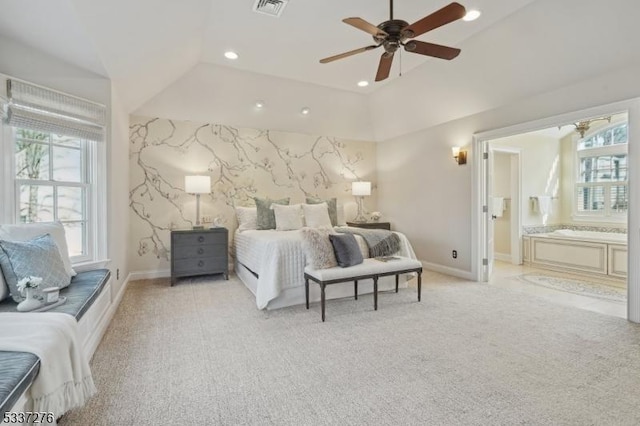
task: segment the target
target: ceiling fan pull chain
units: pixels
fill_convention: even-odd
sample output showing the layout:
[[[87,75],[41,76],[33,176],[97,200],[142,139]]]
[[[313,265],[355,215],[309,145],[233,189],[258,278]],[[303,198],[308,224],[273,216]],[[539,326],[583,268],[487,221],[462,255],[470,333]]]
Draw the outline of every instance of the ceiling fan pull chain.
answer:
[[[399,77],[402,77],[402,50],[399,50]]]

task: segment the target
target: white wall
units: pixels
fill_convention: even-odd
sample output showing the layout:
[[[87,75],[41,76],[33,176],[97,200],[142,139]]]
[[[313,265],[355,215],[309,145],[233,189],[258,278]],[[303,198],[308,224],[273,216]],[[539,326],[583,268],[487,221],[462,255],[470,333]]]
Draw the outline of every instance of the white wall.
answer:
[[[104,104],[111,110],[112,99],[111,84],[108,79],[59,60],[47,54],[4,38],[0,36],[0,73]],[[128,230],[128,116],[120,107],[116,99],[114,109],[111,113],[111,125],[108,149],[108,222],[107,226],[108,244],[108,255],[112,261],[109,266],[113,275],[114,297],[128,274],[128,266],[126,237]],[[116,270],[120,268],[120,280],[116,279]]]
[[[636,64],[597,77],[572,84],[559,89],[528,98],[497,109],[484,112],[380,143],[377,152],[378,158],[379,208],[390,220],[395,228],[408,234],[420,259],[469,273],[471,269],[472,186],[473,156],[471,151],[467,165],[459,167],[451,157],[451,146],[471,146],[473,134],[613,102],[640,96],[640,64]],[[640,169],[640,152],[631,158],[631,166]],[[452,259],[450,252],[454,249],[458,250],[458,259]]]
[[[373,141],[373,127],[370,120],[368,103],[365,95],[230,68],[211,64],[199,64],[185,74],[134,112],[135,115],[212,123],[223,123],[233,126],[332,136],[358,140]],[[265,107],[260,110],[254,107],[257,100],[265,101]],[[306,116],[299,112],[305,106],[311,108],[311,113]]]
[[[528,133],[490,141],[490,147],[513,147],[521,150],[522,172],[523,179],[522,184],[522,225],[525,226],[557,224],[561,222],[561,207],[560,200],[561,172],[560,143],[557,138]],[[558,198],[552,199],[552,213],[544,218],[533,206],[530,198],[539,195],[546,195]]]

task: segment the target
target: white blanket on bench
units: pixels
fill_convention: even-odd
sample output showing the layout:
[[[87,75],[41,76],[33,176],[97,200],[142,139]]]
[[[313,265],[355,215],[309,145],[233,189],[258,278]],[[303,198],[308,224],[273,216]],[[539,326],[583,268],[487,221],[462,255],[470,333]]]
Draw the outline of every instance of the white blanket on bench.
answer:
[[[0,351],[31,352],[40,358],[40,369],[30,389],[34,412],[52,412],[58,417],[73,408],[81,406],[96,392],[88,361],[85,356],[78,337],[78,323],[72,316],[62,313],[0,313]]]

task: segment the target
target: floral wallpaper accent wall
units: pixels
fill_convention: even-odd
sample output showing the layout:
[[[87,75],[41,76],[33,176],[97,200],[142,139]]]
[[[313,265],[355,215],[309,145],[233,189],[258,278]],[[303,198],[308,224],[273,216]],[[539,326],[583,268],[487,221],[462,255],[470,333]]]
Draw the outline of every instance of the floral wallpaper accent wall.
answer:
[[[253,196],[274,198],[291,197],[291,203],[303,203],[307,196],[320,198],[337,197],[339,205],[344,207],[346,220],[355,216],[356,201],[351,195],[351,181],[365,180],[375,182],[376,143],[276,131],[233,127],[225,125],[133,116],[130,120],[130,234],[132,249],[131,270],[136,271],[165,270],[169,268],[170,251],[169,238],[171,229],[189,229],[195,222],[196,196],[184,192],[184,175],[211,175],[212,193],[201,195],[200,216],[206,219],[205,227],[211,226],[214,219],[229,229],[231,239],[237,226],[234,206],[255,206]],[[376,210],[375,189],[370,197],[364,202],[368,211]]]

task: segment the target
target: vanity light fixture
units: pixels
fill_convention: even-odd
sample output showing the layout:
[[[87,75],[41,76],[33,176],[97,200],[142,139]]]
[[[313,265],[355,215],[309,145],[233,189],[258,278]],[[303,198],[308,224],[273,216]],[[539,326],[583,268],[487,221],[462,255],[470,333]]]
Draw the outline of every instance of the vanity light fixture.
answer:
[[[238,57],[239,57],[237,53],[233,51],[228,51],[224,53],[224,55],[227,59],[234,60],[238,59]]]
[[[469,10],[462,19],[465,21],[470,22],[468,21],[473,21],[479,18],[481,14],[481,12],[477,10],[471,9],[473,10]]]
[[[459,165],[461,165],[466,164],[467,156],[467,151],[464,151],[459,148],[461,147],[452,147],[452,153],[454,158],[458,164]]]

